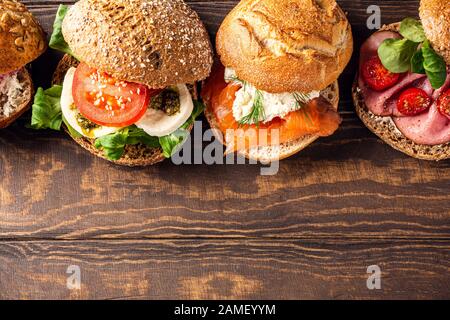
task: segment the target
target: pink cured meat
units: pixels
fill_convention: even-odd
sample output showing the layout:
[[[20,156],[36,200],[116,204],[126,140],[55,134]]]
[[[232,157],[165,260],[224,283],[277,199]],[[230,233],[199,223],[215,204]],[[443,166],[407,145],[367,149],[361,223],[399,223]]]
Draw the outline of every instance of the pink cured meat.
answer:
[[[443,87],[434,91],[425,75],[407,73],[396,85],[386,90],[380,92],[372,90],[365,83],[359,71],[358,84],[361,90],[367,106],[370,111],[375,114],[381,116],[392,116],[393,120],[397,127],[406,137],[419,144],[430,145],[435,145],[450,142],[450,120],[438,112],[436,101],[443,92],[450,87],[450,74]],[[427,92],[433,100],[433,104],[427,112],[414,116],[405,116],[399,113],[397,107],[397,99],[401,91],[410,87],[415,87],[420,88]],[[360,68],[364,61],[377,54],[378,47],[385,39],[392,38],[402,38],[398,33],[388,31],[384,31],[373,34],[361,47],[360,60]]]

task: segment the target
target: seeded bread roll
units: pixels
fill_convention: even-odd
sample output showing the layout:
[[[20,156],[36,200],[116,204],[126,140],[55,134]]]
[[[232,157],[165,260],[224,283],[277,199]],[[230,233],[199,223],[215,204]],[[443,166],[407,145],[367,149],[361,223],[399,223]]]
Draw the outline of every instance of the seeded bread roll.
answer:
[[[353,47],[351,28],[344,13],[334,0],[313,1],[309,0],[242,0],[228,15],[223,22],[218,32],[216,41],[218,53],[223,64],[234,69],[240,79],[246,80],[260,90],[275,93],[300,91],[305,92],[323,89],[335,82],[351,58]]]
[[[271,162],[285,159],[301,151],[320,137],[313,135],[307,135],[295,141],[284,143],[280,145],[255,147],[240,151],[239,154],[249,159],[261,162],[262,163],[269,163]],[[319,93],[324,98],[337,110],[339,101],[339,89],[338,82],[336,81]],[[219,126],[214,115],[210,110],[210,108],[206,108],[204,114],[210,125],[216,138],[223,144],[222,135],[220,132]]]
[[[419,12],[427,38],[431,43],[433,47],[439,54],[443,56],[447,64],[450,65],[450,2],[447,0],[421,0]]]
[[[352,89],[352,94],[356,112],[359,117],[370,131],[371,131],[393,148],[410,156],[418,159],[439,161],[441,160],[450,159],[450,143],[441,144],[432,146],[428,145],[417,144],[403,135],[397,128],[394,122],[390,116],[386,117],[378,116],[369,111],[365,103],[360,88],[358,87],[357,74]],[[389,31],[398,32],[400,27],[400,23],[393,23],[395,24],[386,25],[381,28],[380,31]]]
[[[82,61],[89,65],[109,74],[117,79],[144,84],[152,88],[161,88],[180,83],[192,83],[206,78],[209,74],[212,64],[212,50],[208,35],[197,14],[181,0],[81,0],[71,7],[63,21],[62,30],[65,39],[76,56]]]
[[[0,0],[0,74],[3,74],[20,69],[27,64],[34,60],[44,52],[46,48],[45,34],[39,24],[25,6],[19,2],[14,0]]]

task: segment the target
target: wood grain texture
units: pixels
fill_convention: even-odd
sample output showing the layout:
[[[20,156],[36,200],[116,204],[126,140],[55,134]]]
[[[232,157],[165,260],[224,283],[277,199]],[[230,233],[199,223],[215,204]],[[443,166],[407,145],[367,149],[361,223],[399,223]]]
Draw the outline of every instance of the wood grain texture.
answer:
[[[357,49],[352,61],[340,79],[341,95],[340,109],[344,118],[343,125],[334,136],[319,140],[301,153],[281,162],[279,173],[274,176],[260,176],[260,165],[174,165],[169,161],[144,169],[122,168],[93,157],[60,133],[25,129],[31,115],[26,115],[16,124],[0,133],[0,298],[228,298],[232,299],[368,298],[450,298],[449,262],[450,258],[450,161],[435,163],[416,160],[391,149],[366,129],[354,113],[350,90],[356,67]],[[353,29],[356,50],[371,31],[366,28],[367,6],[375,4],[380,5],[383,24],[398,21],[407,16],[417,16],[418,1],[340,0],[340,4],[348,14]],[[213,39],[223,18],[238,1],[187,1],[200,15]],[[50,50],[31,65],[36,85],[47,87],[60,54]],[[24,0],[50,35],[57,4],[74,2],[51,0]],[[84,277],[82,291],[68,291],[65,286],[67,267],[71,264],[80,264]],[[366,287],[366,267],[378,263],[383,271],[383,291],[369,291]]]
[[[288,299],[346,299],[353,298],[382,299],[440,299],[449,298],[450,247],[448,242],[406,241],[379,241],[375,244],[357,241],[348,242],[336,241],[309,242],[287,241],[171,241],[167,240],[141,241],[126,241],[30,241],[24,242],[8,241],[0,243],[0,289],[1,299],[36,299],[40,298],[61,299]],[[81,290],[68,290],[66,286],[68,265],[79,265],[81,273]],[[376,264],[381,268],[381,290],[367,290],[367,267]]]

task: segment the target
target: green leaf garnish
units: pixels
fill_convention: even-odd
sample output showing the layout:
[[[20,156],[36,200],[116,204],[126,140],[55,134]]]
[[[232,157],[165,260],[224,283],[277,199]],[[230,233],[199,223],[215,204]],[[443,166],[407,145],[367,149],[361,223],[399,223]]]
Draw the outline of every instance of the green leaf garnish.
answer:
[[[422,50],[418,50],[413,56],[411,59],[411,72],[419,74],[426,74],[423,64],[424,62],[423,53],[422,55]]]
[[[401,22],[400,27],[400,34],[405,38],[411,41],[418,43],[420,43],[426,40],[426,38],[424,30],[422,25],[420,21],[409,17],[410,18],[406,18]]]
[[[164,157],[169,158],[179,150],[186,140],[190,134],[189,130],[187,130],[194,122],[197,117],[202,113],[204,109],[204,105],[200,101],[194,100],[194,109],[192,113],[190,118],[177,130],[173,133],[169,135],[159,138],[159,143],[163,151]]]
[[[103,136],[96,139],[94,145],[97,149],[102,150],[106,158],[110,160],[119,160],[124,153],[126,145],[135,145],[141,143],[154,148],[159,147],[159,143],[158,138],[150,136],[141,129],[133,125],[129,127],[124,128],[114,133]]]
[[[55,85],[47,90],[43,90],[43,88],[38,88],[34,98],[34,102],[32,108],[31,128],[36,129],[47,129],[60,130],[62,121],[62,114],[61,110],[60,101],[62,90],[62,86],[58,85]]]
[[[411,41],[407,39],[385,39],[382,43],[378,49],[378,54],[382,63],[386,69],[394,73],[403,73],[409,71],[411,66],[411,60],[413,56],[416,51],[419,44]]]
[[[56,50],[66,53],[76,58],[73,53],[69,46],[65,40],[62,33],[62,23],[69,9],[69,6],[61,4],[58,9],[54,22],[53,27],[53,32],[50,39],[49,43],[49,47]]]
[[[402,21],[400,28],[400,32],[404,39],[385,39],[378,49],[378,55],[385,68],[394,73],[403,73],[409,71],[420,74],[426,74],[433,88],[438,90],[445,83],[447,76],[447,67],[445,61],[431,46],[429,42],[426,38],[422,24],[418,20],[411,18],[407,18]]]
[[[444,59],[434,51],[427,39],[423,44],[421,49],[423,57],[423,66],[429,80],[433,88],[434,89],[438,89],[443,86],[446,80],[447,75],[446,64]]]

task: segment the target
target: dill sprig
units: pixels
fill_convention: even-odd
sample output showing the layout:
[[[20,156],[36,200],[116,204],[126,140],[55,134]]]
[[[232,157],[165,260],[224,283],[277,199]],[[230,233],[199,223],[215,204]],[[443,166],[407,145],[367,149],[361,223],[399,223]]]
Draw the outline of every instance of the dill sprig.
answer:
[[[303,114],[307,124],[311,126],[313,125],[313,122],[311,116],[307,107],[307,103],[311,100],[311,96],[308,94],[297,92],[296,91],[293,95],[296,101],[296,108],[299,108],[302,113]]]
[[[296,106],[297,108],[301,108],[304,107],[307,103],[307,102],[311,100],[310,95],[308,94],[303,93],[299,92],[294,92],[293,95],[296,101]]]
[[[259,127],[259,122],[265,118],[265,112],[263,102],[263,96],[261,92],[262,91],[256,90],[255,93],[255,97],[253,102],[252,109],[250,113],[239,120],[239,124],[242,125],[251,124],[255,124]]]
[[[245,91],[247,84],[247,82],[239,78],[235,75],[229,77],[228,76],[225,80],[229,82],[233,82],[241,84]]]

